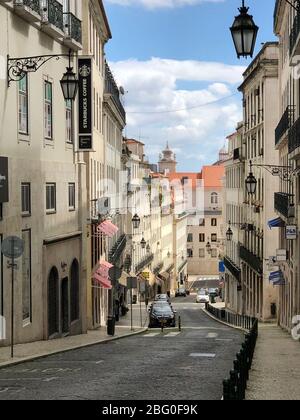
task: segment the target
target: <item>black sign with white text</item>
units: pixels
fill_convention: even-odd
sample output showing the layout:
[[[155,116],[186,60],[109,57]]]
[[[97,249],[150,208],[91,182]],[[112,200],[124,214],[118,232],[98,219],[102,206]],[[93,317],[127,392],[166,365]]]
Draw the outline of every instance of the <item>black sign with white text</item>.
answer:
[[[4,203],[9,201],[9,193],[8,174],[8,158],[4,157],[0,157],[0,203]]]
[[[79,134],[79,151],[86,151],[93,150],[93,138],[92,134],[93,128],[93,97],[92,74],[92,62],[91,58],[78,58],[78,69],[79,91],[78,99],[79,101],[79,128],[78,126]]]

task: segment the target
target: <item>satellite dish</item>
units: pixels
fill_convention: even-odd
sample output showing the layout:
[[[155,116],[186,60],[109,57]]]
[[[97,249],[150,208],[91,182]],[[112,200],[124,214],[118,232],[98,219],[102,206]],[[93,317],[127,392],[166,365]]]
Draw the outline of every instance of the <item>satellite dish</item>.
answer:
[[[123,86],[120,86],[119,90],[121,95],[125,95],[125,90]]]

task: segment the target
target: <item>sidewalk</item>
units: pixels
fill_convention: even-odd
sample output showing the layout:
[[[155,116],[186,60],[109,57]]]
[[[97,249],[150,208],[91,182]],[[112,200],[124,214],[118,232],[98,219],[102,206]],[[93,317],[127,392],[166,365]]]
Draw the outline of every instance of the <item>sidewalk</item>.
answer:
[[[131,317],[130,312],[124,317],[120,318],[120,321],[116,325],[115,337],[107,336],[106,327],[102,327],[101,329],[90,331],[86,334],[75,336],[71,336],[54,340],[40,341],[32,343],[16,345],[14,349],[15,357],[11,360],[10,353],[10,347],[0,347],[0,368],[51,355],[81,348],[122,338],[141,333],[147,329],[148,312],[147,314],[144,304],[142,307],[142,324],[141,322],[139,305],[133,305],[133,330],[131,330]]]
[[[260,324],[259,329],[259,335],[252,368],[248,385],[248,391],[246,397],[247,400],[300,400],[300,343],[293,340],[289,334],[274,324]]]

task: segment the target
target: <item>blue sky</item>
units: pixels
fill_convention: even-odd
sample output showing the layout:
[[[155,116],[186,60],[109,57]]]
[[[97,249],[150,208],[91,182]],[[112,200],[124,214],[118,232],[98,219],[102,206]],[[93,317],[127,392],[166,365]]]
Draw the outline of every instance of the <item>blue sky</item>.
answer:
[[[106,54],[118,83],[124,86],[126,93],[124,100],[128,115],[127,136],[141,139],[146,145],[146,152],[152,162],[156,162],[160,151],[168,140],[176,152],[179,163],[179,170],[188,171],[198,171],[203,164],[209,164],[216,160],[219,148],[224,145],[226,136],[233,131],[242,114],[240,94],[235,91],[242,79],[242,71],[251,61],[237,59],[235,53],[229,30],[242,0],[103,0],[113,36],[106,48]],[[260,30],[256,47],[257,53],[263,42],[275,40],[272,29],[274,5],[275,0],[245,0]]]

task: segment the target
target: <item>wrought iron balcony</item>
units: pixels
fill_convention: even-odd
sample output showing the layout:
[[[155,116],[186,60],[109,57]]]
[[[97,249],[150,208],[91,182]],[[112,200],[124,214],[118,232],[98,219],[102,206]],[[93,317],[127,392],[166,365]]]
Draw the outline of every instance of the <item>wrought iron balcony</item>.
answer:
[[[236,279],[236,280],[240,282],[241,278],[241,269],[237,266],[234,263],[229,257],[225,257],[224,260],[224,262],[225,266]]]
[[[17,6],[25,6],[29,8],[35,12],[36,13],[40,15],[41,13],[40,0],[14,0],[14,5]]]
[[[299,117],[295,123],[294,123],[289,132],[289,153],[291,153],[295,151],[296,149],[300,147],[300,119]]]
[[[291,213],[290,212],[291,208],[291,204],[290,199],[291,201],[291,195],[286,193],[275,193],[274,198],[274,209],[286,218],[290,217]]]
[[[257,256],[247,249],[247,248],[240,244],[240,258],[246,262],[251,268],[259,274],[262,274],[263,272],[263,261]]]
[[[109,67],[107,63],[105,63],[105,94],[111,95],[110,96],[114,104],[120,113],[125,123],[126,119],[126,113],[124,108],[120,100],[120,92],[116,83]]]
[[[70,13],[65,13],[63,14],[64,22],[65,32],[67,36],[73,39],[77,42],[81,44],[82,42],[82,34],[81,21],[73,14],[69,12]]]
[[[110,251],[109,254],[109,262],[112,264],[116,264],[117,262],[120,258],[123,252],[126,247],[127,239],[126,240],[126,235],[122,235],[117,241]]]
[[[295,17],[294,20],[290,35],[290,56],[292,56],[295,50],[295,54],[296,53],[298,53],[295,49],[296,45],[297,47],[297,42],[299,38],[300,32],[300,17],[299,12],[298,12]]]
[[[153,270],[153,273],[156,275],[158,275],[162,269],[164,264],[162,263],[164,262],[160,262]]]
[[[278,144],[282,138],[293,125],[294,124],[295,106],[288,106],[285,111],[275,131],[275,145],[279,145]]]
[[[136,265],[135,270],[136,274],[137,273],[141,272],[144,268],[151,264],[151,263],[154,259],[154,253],[147,255],[140,263]]]
[[[56,0],[42,0],[43,8],[42,7],[43,15],[43,19],[44,23],[48,23],[53,25],[58,28],[62,31],[64,31],[63,5]]]

